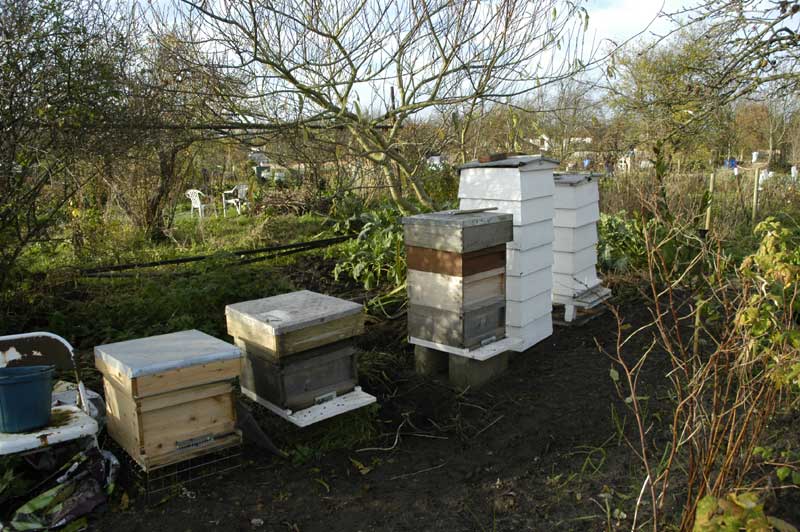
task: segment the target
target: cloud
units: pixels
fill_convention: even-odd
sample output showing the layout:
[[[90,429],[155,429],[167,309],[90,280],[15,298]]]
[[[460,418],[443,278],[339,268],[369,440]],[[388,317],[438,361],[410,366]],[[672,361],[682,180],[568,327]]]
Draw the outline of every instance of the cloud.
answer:
[[[661,11],[668,12],[679,10],[686,3],[679,0],[589,0],[586,6],[590,18],[588,34],[595,36],[597,42],[607,39],[620,43],[635,36],[646,29],[642,37],[646,37],[655,33],[665,33],[671,26],[670,22],[658,16]]]

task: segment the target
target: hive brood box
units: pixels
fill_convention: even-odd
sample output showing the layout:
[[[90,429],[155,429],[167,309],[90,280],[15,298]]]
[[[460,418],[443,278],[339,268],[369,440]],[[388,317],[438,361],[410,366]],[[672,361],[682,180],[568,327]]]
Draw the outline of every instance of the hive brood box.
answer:
[[[295,411],[307,408],[353,390],[357,382],[357,353],[352,338],[363,333],[364,322],[361,304],[304,290],[262,299],[233,304],[226,307],[228,331],[245,354],[242,365],[241,386],[246,395],[286,410]]]
[[[408,333],[412,340],[418,339],[458,349],[469,349],[480,347],[484,342],[501,339],[505,334],[505,287],[506,243],[513,238],[513,219],[512,215],[489,212],[471,212],[446,211],[403,218],[408,265],[407,285],[409,298]]]
[[[246,354],[242,362],[240,384],[244,390],[252,391],[256,395],[281,408],[296,411],[306,408],[318,403],[322,398],[339,396],[352,390],[357,385],[357,350],[350,339],[317,348],[287,357],[275,358],[268,352],[254,344],[237,338],[235,342]]]
[[[95,347],[95,365],[103,375],[107,412],[107,426],[109,434],[144,470],[148,471],[240,443],[242,438],[235,430],[236,415],[233,394],[233,381],[240,373],[240,350],[234,346],[196,330],[180,332],[103,345]]]

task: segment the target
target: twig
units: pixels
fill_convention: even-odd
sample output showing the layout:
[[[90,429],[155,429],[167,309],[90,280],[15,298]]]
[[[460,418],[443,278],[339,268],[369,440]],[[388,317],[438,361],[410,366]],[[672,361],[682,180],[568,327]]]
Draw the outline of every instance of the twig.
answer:
[[[482,429],[477,433],[473,435],[471,439],[477,438],[478,436],[504,418],[504,415],[501,415]]]
[[[633,516],[631,532],[635,532],[636,525],[638,514],[639,508],[647,485],[650,480],[649,474],[645,479],[636,502],[634,514]]]
[[[369,447],[356,450],[356,453],[366,452],[373,451],[391,451],[395,449],[399,442],[400,436],[400,432],[402,428],[405,425],[406,421],[405,418],[398,427],[396,433],[395,440],[392,446],[387,448]]]
[[[445,466],[449,462],[444,462],[438,465],[411,473],[396,476],[389,479],[391,480],[396,480],[413,476],[423,473],[439,469]]]

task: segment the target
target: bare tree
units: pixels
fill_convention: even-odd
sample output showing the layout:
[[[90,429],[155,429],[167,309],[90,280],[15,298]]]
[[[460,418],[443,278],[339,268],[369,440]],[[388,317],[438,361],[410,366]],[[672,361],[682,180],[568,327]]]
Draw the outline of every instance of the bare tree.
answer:
[[[787,93],[796,92],[800,83],[800,0],[702,0],[668,16],[676,22],[678,28],[697,28],[694,34],[719,52],[719,63],[713,83],[716,91],[723,95],[727,103],[745,95],[750,94],[769,83],[775,91]]]
[[[407,181],[419,201],[429,207],[432,203],[419,178],[424,163],[406,155],[400,133],[409,118],[438,108],[468,104],[476,100],[501,101],[574,74],[585,66],[580,57],[587,14],[577,3],[554,0],[502,0],[495,2],[432,0],[254,0],[249,2],[185,0],[175,10],[192,29],[196,46],[206,52],[209,61],[249,75],[249,92],[231,112],[247,124],[270,123],[318,128],[345,128],[356,142],[347,148],[381,168],[395,202],[407,209],[411,207],[402,196],[401,181]]]
[[[29,244],[48,238],[52,229],[63,219],[64,207],[82,186],[97,174],[97,166],[91,162],[111,150],[114,143],[110,125],[119,111],[122,94],[120,80],[130,58],[124,17],[113,10],[105,11],[94,1],[69,0],[54,2],[39,0],[11,0],[3,2],[0,11],[0,287],[6,281],[16,261]]]

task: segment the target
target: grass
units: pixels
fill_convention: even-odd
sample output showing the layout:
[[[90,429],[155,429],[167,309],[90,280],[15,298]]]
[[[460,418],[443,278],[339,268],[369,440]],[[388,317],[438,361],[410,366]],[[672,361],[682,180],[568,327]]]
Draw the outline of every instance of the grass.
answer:
[[[283,268],[296,260],[292,255],[246,265],[231,264],[231,251],[314,239],[325,227],[326,221],[321,216],[301,216],[200,218],[179,217],[167,240],[152,243],[128,225],[113,219],[90,238],[84,236],[80,247],[65,239],[37,244],[29,249],[21,261],[23,276],[13,292],[4,294],[8,303],[0,331],[4,334],[26,330],[45,329],[64,336],[80,348],[90,348],[101,343],[195,328],[216,336],[225,337],[224,306],[233,302],[270,296],[295,289]],[[116,278],[93,278],[81,276],[76,269],[113,264],[161,260],[199,254],[214,255],[211,259],[189,264],[142,269],[125,272]]]

